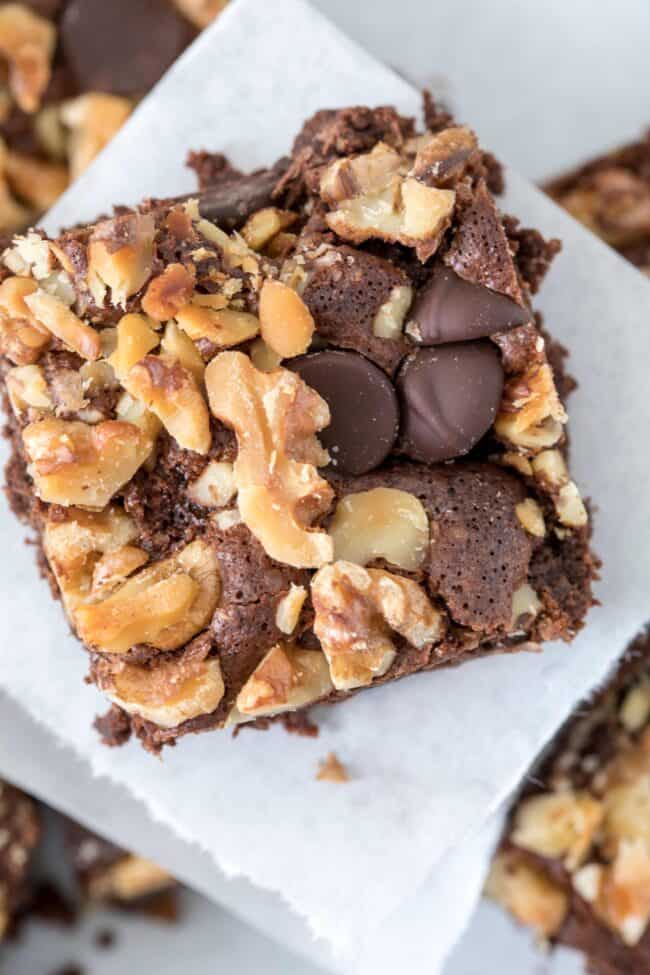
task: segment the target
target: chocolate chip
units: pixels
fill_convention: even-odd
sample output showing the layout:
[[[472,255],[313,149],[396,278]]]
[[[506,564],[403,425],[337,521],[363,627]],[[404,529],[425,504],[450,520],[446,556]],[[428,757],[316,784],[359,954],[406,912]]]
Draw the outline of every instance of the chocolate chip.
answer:
[[[272,192],[278,180],[277,169],[273,168],[256,174],[246,175],[230,180],[225,180],[213,187],[208,187],[199,194],[199,210],[203,217],[216,223],[221,227],[228,230],[241,226],[249,215],[262,208],[270,205],[272,201]]]
[[[70,0],[64,12],[60,26],[63,53],[73,72],[80,87],[84,89],[104,91],[127,96],[142,94],[154,85],[192,39],[194,31],[167,0]]]
[[[476,444],[492,425],[500,403],[504,377],[498,351],[490,341],[455,343],[436,348],[418,350],[405,361],[398,375],[397,388],[402,402],[402,422],[401,447],[406,454],[416,460],[433,463],[464,455]]]
[[[383,371],[361,355],[350,351],[328,350],[298,357],[286,363],[288,367],[296,371],[307,384],[318,392],[329,405],[332,419],[330,424],[319,436],[322,443],[329,450],[333,466],[342,473],[357,475],[368,472],[379,466],[390,452],[396,439],[399,423],[399,411],[396,394],[392,384]]]
[[[524,324],[531,320],[531,314],[511,299],[480,285],[467,282],[441,263],[436,263],[431,279],[417,296],[409,320],[408,332],[420,345],[429,346],[480,338]]]

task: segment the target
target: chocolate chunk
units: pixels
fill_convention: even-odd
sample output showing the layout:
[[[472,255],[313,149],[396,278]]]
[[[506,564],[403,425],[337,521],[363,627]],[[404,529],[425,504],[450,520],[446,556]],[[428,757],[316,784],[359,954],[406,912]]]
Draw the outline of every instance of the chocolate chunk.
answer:
[[[193,36],[193,31],[168,0],[71,0],[64,12],[60,27],[63,52],[81,89],[106,91],[125,96],[137,96],[152,87],[188,44]]]
[[[383,371],[362,356],[353,352],[328,350],[299,357],[290,362],[289,366],[300,374],[303,380],[323,397],[330,407],[331,423],[320,435],[321,441],[329,451],[333,464],[337,470],[349,474],[359,475],[378,467],[390,452],[397,436],[399,421],[399,411],[396,394],[392,384]]]
[[[500,402],[504,376],[498,352],[492,343],[480,340],[473,342],[449,344],[439,348],[421,349],[406,360],[398,376],[397,387],[402,403],[402,422],[401,445],[404,452],[415,460],[433,463],[465,455],[492,426]]]
[[[199,210],[203,217],[216,223],[221,227],[228,230],[241,226],[252,213],[272,203],[272,192],[278,180],[281,168],[275,167],[258,173],[221,181],[216,185],[206,189],[199,195]]]
[[[429,346],[480,338],[521,325],[531,320],[531,313],[507,297],[480,285],[468,283],[440,262],[434,266],[432,278],[425,288],[417,295],[410,318],[409,334],[422,345]]]

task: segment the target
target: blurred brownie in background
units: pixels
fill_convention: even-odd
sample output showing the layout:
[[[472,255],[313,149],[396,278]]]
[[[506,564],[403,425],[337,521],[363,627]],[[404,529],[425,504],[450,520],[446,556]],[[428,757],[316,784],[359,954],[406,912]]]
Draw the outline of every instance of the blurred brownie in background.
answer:
[[[571,946],[586,955],[588,971],[596,975],[648,975],[650,971],[650,630],[645,631],[625,652],[613,676],[594,698],[578,707],[535,769],[511,813],[503,842],[496,856],[487,885],[487,894],[506,907],[519,922],[531,928],[541,941]]]
[[[22,2],[0,2],[0,234],[24,229],[53,204],[69,183],[80,174],[123,124],[139,99],[143,97],[191,41],[226,5],[226,0],[78,0],[26,0]]]
[[[34,853],[39,843],[41,835],[40,819],[35,801],[5,781],[0,780],[0,943],[10,933],[15,919],[28,900],[30,888],[30,869]]]
[[[570,172],[547,183],[543,188],[567,211],[645,273],[650,275],[650,129],[640,140],[603,155]]]

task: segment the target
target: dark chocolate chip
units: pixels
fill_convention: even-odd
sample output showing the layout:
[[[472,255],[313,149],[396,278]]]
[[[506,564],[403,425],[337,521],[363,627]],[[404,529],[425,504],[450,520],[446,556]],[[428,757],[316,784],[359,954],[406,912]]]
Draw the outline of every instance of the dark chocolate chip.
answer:
[[[356,475],[366,473],[379,466],[391,451],[397,436],[399,424],[399,409],[394,387],[384,372],[360,354],[348,351],[327,350],[298,357],[287,362],[287,366],[297,372],[305,382],[319,393],[328,404],[331,412],[331,424],[319,434],[320,441],[329,450],[333,466],[342,473]]]
[[[407,359],[398,374],[397,385],[402,407],[401,449],[411,458],[428,463],[435,463],[464,455],[479,441],[493,423],[501,400],[504,376],[497,348],[486,339],[473,342],[455,343],[436,348],[418,350]]]
[[[278,180],[278,170],[275,168],[225,181],[213,187],[208,187],[199,194],[199,210],[203,217],[218,224],[222,229],[230,230],[240,227],[251,214],[260,209],[269,205],[272,201],[272,192]]]
[[[431,279],[416,297],[409,321],[414,327],[409,327],[409,333],[420,345],[429,346],[481,338],[522,325],[531,320],[531,313],[506,296],[479,285],[467,282],[441,263],[436,263]]]
[[[126,96],[136,96],[144,93],[154,85],[192,39],[194,32],[188,23],[175,9],[171,0],[72,0],[67,5],[61,20],[60,33],[64,56],[75,76],[80,88],[104,91]]]

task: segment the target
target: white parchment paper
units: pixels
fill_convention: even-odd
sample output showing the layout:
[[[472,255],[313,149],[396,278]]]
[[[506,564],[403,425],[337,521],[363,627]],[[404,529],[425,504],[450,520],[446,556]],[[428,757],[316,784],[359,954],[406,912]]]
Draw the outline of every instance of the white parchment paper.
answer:
[[[599,593],[604,608],[592,612],[589,627],[571,647],[548,647],[543,655],[483,659],[454,671],[422,675],[362,696],[322,715],[320,739],[296,742],[277,728],[264,735],[207,735],[185,740],[158,763],[133,746],[112,752],[99,746],[89,724],[104,703],[95,691],[81,684],[86,661],[34,569],[32,554],[21,545],[21,530],[3,508],[0,515],[5,557],[0,568],[4,647],[0,660],[0,685],[101,773],[127,788],[159,820],[185,839],[195,840],[222,870],[279,893],[360,970],[379,972],[408,934],[415,938],[411,971],[430,971],[433,948],[446,924],[425,923],[436,915],[431,898],[449,850],[496,809],[545,740],[583,691],[594,683],[645,618],[650,567],[650,506],[645,442],[650,414],[645,387],[650,350],[650,284],[577,226],[522,179],[511,172],[506,207],[546,233],[562,236],[566,247],[539,299],[551,331],[573,349],[572,368],[581,385],[571,402],[574,474],[600,509],[595,545],[607,562]],[[415,112],[418,98],[410,87],[368,57],[297,0],[239,0],[176,65],[102,157],[52,212],[48,227],[89,218],[115,203],[192,188],[180,165],[188,147],[224,149],[241,165],[259,165],[285,151],[304,116],[317,108],[356,102],[391,103]],[[332,749],[349,765],[354,779],[341,790],[313,781],[317,761]]]

